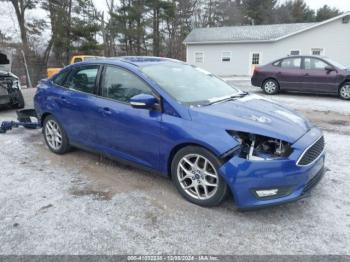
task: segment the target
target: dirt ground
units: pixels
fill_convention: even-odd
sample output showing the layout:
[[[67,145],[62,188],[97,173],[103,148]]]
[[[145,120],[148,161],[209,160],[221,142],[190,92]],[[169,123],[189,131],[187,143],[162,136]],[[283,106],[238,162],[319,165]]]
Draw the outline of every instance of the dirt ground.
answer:
[[[329,170],[325,177],[312,192],[312,197],[287,205],[257,211],[241,213],[236,210],[232,199],[228,199],[222,206],[214,208],[202,208],[185,201],[177,192],[169,179],[120,164],[80,150],[75,150],[63,156],[58,156],[50,153],[45,144],[40,130],[25,130],[21,128],[0,136],[0,254],[214,254],[350,254],[350,200],[348,196],[350,188],[349,154],[350,142],[350,103],[333,97],[285,94],[270,98],[297,110],[305,115],[324,130],[327,144],[327,166]],[[261,91],[251,87],[247,81],[232,81],[231,83],[245,90],[262,95]],[[14,110],[0,111],[0,120],[13,118],[15,114]],[[29,108],[34,90],[23,90]]]

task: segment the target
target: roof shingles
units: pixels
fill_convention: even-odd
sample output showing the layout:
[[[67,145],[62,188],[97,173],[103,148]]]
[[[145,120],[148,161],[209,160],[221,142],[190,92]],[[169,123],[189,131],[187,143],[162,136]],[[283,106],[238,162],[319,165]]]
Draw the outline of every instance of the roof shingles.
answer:
[[[198,28],[193,30],[185,39],[184,43],[204,43],[217,42],[246,42],[255,41],[257,42],[278,40],[279,38],[284,37],[289,35],[312,27],[319,23],[295,23],[293,24],[279,24],[269,25],[247,26],[218,27],[206,28]]]

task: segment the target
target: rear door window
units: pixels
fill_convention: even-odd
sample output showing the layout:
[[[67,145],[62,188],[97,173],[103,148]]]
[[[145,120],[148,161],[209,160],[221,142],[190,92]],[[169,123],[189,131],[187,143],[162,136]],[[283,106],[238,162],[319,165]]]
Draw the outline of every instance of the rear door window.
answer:
[[[67,88],[87,93],[94,93],[96,86],[96,81],[99,69],[99,65],[90,65],[88,66],[84,66],[73,69],[71,74],[68,76],[67,80],[64,85]]]
[[[66,70],[64,71],[59,73],[53,78],[52,82],[57,85],[59,86],[63,86],[64,84],[64,82],[66,78],[70,72],[70,70]]]
[[[282,68],[287,69],[300,69],[301,67],[301,63],[302,59],[300,58],[289,58],[282,60],[281,65]]]
[[[272,65],[276,67],[280,67],[281,65],[281,60],[277,60],[279,61],[274,62]]]

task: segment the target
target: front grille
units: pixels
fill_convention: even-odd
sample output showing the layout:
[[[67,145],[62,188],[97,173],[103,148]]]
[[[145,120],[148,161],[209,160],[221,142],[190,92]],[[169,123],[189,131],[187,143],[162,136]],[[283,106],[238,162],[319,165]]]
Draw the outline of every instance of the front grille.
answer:
[[[311,190],[314,187],[319,183],[323,176],[325,172],[324,168],[322,168],[312,179],[308,181],[304,188],[303,193],[304,194]]]
[[[323,151],[325,146],[324,138],[323,135],[320,139],[305,151],[299,160],[298,159],[297,165],[301,166],[305,166],[310,164],[316,160],[320,155]]]

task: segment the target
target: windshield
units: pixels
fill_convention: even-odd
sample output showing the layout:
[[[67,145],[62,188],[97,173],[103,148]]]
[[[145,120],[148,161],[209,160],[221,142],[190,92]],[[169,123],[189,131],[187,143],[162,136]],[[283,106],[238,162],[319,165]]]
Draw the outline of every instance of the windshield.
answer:
[[[190,65],[174,62],[168,62],[166,63],[156,64],[143,66],[141,69],[144,73],[156,82],[168,93],[175,99],[181,103],[193,105],[208,104],[233,96],[241,95],[241,91],[231,86],[222,80],[211,74],[210,73],[196,67]]]
[[[347,67],[339,63],[328,58],[324,59],[329,63],[338,68],[342,70],[348,69],[347,68]]]

